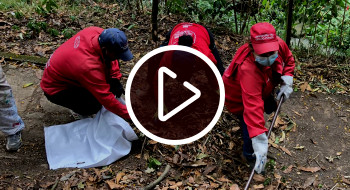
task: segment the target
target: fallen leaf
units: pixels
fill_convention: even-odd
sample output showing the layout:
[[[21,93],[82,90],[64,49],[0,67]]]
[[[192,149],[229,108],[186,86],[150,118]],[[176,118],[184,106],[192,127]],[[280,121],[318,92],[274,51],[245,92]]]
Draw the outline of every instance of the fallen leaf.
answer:
[[[307,178],[303,186],[303,188],[305,188],[311,186],[314,182],[316,178],[314,177],[310,177],[308,178]]]
[[[241,128],[239,127],[234,127],[230,130],[233,132],[235,132],[239,130]],[[350,113],[350,110],[349,111]]]
[[[201,154],[197,155],[197,159],[200,160],[206,157],[208,157],[208,155],[207,154],[199,153]]]
[[[119,185],[115,183],[111,180],[109,180],[105,182],[108,184],[108,185],[110,189],[121,189],[125,186]]]
[[[23,88],[25,88],[33,85],[33,83],[31,82],[29,83],[27,83],[23,85]]]
[[[205,171],[204,170],[203,175],[207,175],[211,172],[217,167],[213,165],[209,165],[204,169]]]
[[[147,173],[151,173],[155,171],[153,168],[148,168],[144,171]]]
[[[294,110],[292,110],[295,114],[301,117],[302,115]]]
[[[330,156],[328,157],[324,157],[331,163],[333,163],[334,159],[334,157]]]
[[[311,172],[313,173],[318,171],[322,168],[319,167],[298,167],[298,169],[303,171],[310,172]]]
[[[305,148],[305,146],[298,146],[294,147],[294,149],[301,150]]]
[[[218,181],[225,182],[230,182],[232,181],[226,178],[224,177],[226,176],[222,176],[222,177],[218,179]]]
[[[283,177],[277,173],[274,173],[274,177],[279,180]]]
[[[149,140],[148,143],[151,144],[157,144],[158,142],[153,140]]]
[[[253,185],[253,189],[263,189],[264,187],[264,185],[262,184],[258,185]]]
[[[120,179],[126,174],[123,172],[119,172],[116,177],[116,183],[119,184]]]
[[[282,135],[280,139],[279,140],[280,143],[284,141],[285,139],[285,133],[286,132],[282,131]]]
[[[210,182],[210,187],[214,189],[217,189],[219,186],[219,184],[212,182]]]
[[[81,182],[77,184],[78,189],[84,189],[85,187],[85,185],[82,180]]]
[[[306,82],[300,86],[301,91],[304,92],[306,91],[304,90],[312,91],[312,89],[310,85],[309,86],[308,82]]]
[[[348,180],[343,176],[342,177],[342,182],[346,183],[346,184],[350,185],[350,181]]]
[[[229,141],[229,148],[227,149],[232,150],[235,144],[231,141],[230,143]]]
[[[313,144],[317,145],[317,142],[312,139],[310,139]]]
[[[260,182],[264,182],[265,181],[265,177],[259,174],[254,174],[253,179],[255,180],[253,181]]]
[[[287,174],[291,172],[293,167],[293,165],[291,165],[282,172],[286,174]]]
[[[230,190],[240,190],[239,186],[237,184],[233,184],[230,188]]]
[[[282,150],[290,156],[292,156],[291,152],[286,148],[281,146],[280,147],[281,151]]]
[[[207,175],[205,176],[215,182],[218,182],[218,180],[217,180],[211,176]]]
[[[177,189],[178,187],[182,186],[182,182],[177,182],[176,184],[169,187],[171,189]]]
[[[195,183],[194,179],[191,175],[188,179],[188,182],[193,184],[194,183]]]
[[[203,160],[199,160],[195,162],[194,161],[191,165],[190,163],[190,166],[195,167],[203,166],[207,165],[207,163],[202,161]]]

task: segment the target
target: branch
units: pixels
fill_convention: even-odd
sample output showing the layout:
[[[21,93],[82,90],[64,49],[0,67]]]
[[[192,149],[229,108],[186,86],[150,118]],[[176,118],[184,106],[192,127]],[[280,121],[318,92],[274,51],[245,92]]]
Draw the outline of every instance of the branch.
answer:
[[[4,57],[6,60],[17,61],[26,62],[30,62],[35,63],[39,65],[45,66],[48,59],[44,57],[31,56],[25,55],[20,55],[12,53],[2,52],[0,52],[0,57]]]
[[[152,189],[159,183],[163,180],[169,171],[171,167],[169,164],[168,164],[165,169],[163,173],[154,181],[145,187],[144,186],[143,190],[147,190]]]

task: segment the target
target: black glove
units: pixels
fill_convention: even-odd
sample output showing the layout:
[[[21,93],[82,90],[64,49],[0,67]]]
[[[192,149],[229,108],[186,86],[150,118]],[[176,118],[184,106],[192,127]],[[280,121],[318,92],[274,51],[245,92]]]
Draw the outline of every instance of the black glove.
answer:
[[[123,86],[120,81],[121,80],[119,80],[115,78],[111,78],[109,82],[110,86],[110,91],[118,98],[120,98],[122,94],[126,94],[125,93]]]
[[[269,97],[264,100],[264,110],[266,114],[270,114],[275,111],[276,111],[277,107],[277,103],[272,93]]]

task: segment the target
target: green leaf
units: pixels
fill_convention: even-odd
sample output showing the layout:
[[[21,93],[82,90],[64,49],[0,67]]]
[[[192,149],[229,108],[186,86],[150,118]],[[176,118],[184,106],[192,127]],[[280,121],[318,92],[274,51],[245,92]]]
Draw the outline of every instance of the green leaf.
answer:
[[[209,156],[208,155],[203,153],[199,153],[201,154],[197,155],[197,159],[199,160],[204,158]]]
[[[149,160],[148,167],[150,168],[154,168],[154,169],[161,165],[161,161],[160,163],[157,159],[153,158],[150,158]]]
[[[277,136],[274,143],[277,144],[279,143],[280,138],[278,137]]]
[[[83,181],[82,181],[77,185],[78,189],[84,189],[85,188],[85,184],[84,186]]]
[[[131,30],[135,25],[136,24],[131,24],[127,29],[127,30]]]
[[[34,84],[31,82],[29,83],[27,83],[23,85],[23,89],[24,88],[28,87]]]

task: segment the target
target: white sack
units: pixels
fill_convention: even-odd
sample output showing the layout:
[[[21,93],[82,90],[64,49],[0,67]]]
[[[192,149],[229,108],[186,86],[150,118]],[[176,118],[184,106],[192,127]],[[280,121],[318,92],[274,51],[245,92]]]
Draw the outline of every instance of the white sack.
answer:
[[[62,125],[58,125],[44,128],[46,152],[49,165],[51,170],[52,169],[71,167],[85,168],[103,166],[108,165],[128,154],[131,149],[131,141],[139,139],[138,138],[131,127],[125,120],[109,111],[103,107],[96,115],[94,118],[88,118]]]

